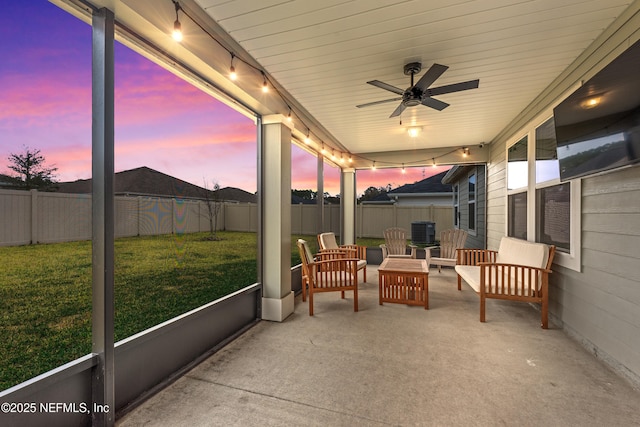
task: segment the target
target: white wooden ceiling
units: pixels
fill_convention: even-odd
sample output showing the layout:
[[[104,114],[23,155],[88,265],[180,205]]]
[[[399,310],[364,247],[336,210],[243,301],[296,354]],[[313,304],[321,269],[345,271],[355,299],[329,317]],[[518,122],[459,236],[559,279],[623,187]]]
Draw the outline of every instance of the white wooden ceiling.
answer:
[[[353,153],[414,150],[441,147],[471,146],[489,142],[566,68],[630,3],[625,0],[532,0],[350,0],[195,0],[200,6],[344,146]],[[480,79],[480,88],[436,97],[451,105],[442,112],[422,106],[408,108],[402,115],[402,127],[399,118],[388,118],[399,102],[395,102],[359,109],[354,105],[396,97],[393,93],[368,85],[367,81],[377,79],[403,89],[409,86],[409,77],[403,74],[404,63],[422,61],[424,71],[435,62],[450,67],[431,87],[435,87],[474,79]],[[413,140],[407,136],[406,127],[414,124],[424,127],[421,135]]]
[[[185,39],[179,45],[169,37],[176,16],[172,0],[88,0],[98,7],[107,7],[115,11],[116,20],[225,91],[229,95],[260,114],[287,113],[285,104],[274,95],[260,93],[261,76],[254,68],[246,80],[230,81],[228,75],[230,58],[228,50],[242,49],[242,57],[267,73],[304,121],[295,123],[298,140],[308,127],[338,150],[354,154],[356,168],[369,167],[372,160],[385,160],[386,164],[430,164],[432,158],[462,147],[489,143],[552,83],[630,4],[631,0],[262,0],[180,0],[180,6],[198,21],[198,26],[181,14]],[[366,84],[369,80],[380,80],[402,89],[409,87],[409,77],[403,74],[403,65],[418,60],[424,66],[417,79],[435,62],[449,67],[431,88],[479,78],[479,88],[435,97],[451,105],[440,112],[424,106],[407,108],[401,118],[388,118],[400,102],[393,102],[360,109],[355,105],[397,97],[394,93]],[[405,130],[412,125],[422,126],[422,133],[416,138],[410,138]],[[85,0],[50,0],[57,3],[82,4]],[[216,41],[202,32],[203,28],[220,40]]]

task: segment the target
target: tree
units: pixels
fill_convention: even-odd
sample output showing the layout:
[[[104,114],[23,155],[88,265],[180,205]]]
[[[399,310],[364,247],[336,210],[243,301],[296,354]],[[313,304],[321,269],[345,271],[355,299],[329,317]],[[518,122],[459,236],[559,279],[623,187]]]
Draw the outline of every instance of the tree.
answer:
[[[219,240],[217,236],[217,219],[222,206],[219,193],[220,187],[219,183],[214,181],[212,190],[209,186],[205,178],[204,183],[203,195],[207,209],[207,217],[209,221],[210,235],[209,240]]]
[[[309,189],[304,190],[292,189],[291,191],[293,195],[305,200],[315,200],[317,197],[317,192],[314,191]]]
[[[25,146],[24,153],[15,154],[13,153],[8,157],[9,163],[8,167],[18,175],[13,177],[18,181],[20,187],[28,190],[33,189],[38,189],[45,190],[50,189],[55,183],[55,175],[54,174],[57,170],[55,166],[49,167],[45,166],[45,158],[39,149],[31,149]]]
[[[372,186],[366,189],[362,195],[358,200],[358,202],[373,200],[383,194],[387,193],[392,189],[391,184],[387,184],[387,186],[383,187],[374,187]]]

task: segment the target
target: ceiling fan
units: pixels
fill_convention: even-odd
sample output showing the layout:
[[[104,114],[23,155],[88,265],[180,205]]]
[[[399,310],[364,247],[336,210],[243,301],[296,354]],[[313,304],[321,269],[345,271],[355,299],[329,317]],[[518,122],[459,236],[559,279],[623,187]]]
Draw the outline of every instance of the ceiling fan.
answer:
[[[477,88],[479,84],[479,79],[432,88],[428,88],[449,68],[446,66],[434,63],[420,79],[414,85],[414,75],[421,71],[421,62],[412,62],[404,65],[404,75],[411,75],[411,86],[404,90],[378,80],[367,81],[367,83],[385,90],[401,95],[401,97],[378,101],[357,105],[356,107],[361,108],[388,102],[401,101],[400,103],[390,116],[390,118],[398,116],[408,107],[416,106],[421,104],[435,109],[440,111],[449,106],[447,103],[431,97],[435,96],[460,91]]]

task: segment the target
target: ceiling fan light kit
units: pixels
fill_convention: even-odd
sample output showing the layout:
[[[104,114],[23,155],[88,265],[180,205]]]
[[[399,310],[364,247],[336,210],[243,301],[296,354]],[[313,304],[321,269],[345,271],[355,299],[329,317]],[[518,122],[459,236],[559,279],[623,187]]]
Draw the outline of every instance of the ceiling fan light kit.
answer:
[[[411,80],[411,86],[404,90],[378,80],[369,81],[366,83],[402,96],[401,97],[378,101],[357,105],[356,107],[361,108],[389,102],[400,101],[400,103],[390,116],[390,118],[398,116],[407,108],[422,105],[441,111],[450,105],[431,96],[440,95],[477,88],[479,85],[479,79],[433,88],[429,87],[449,68],[443,65],[434,63],[414,85],[414,75],[420,72],[422,67],[420,62],[412,62],[404,65],[404,74],[410,76]]]

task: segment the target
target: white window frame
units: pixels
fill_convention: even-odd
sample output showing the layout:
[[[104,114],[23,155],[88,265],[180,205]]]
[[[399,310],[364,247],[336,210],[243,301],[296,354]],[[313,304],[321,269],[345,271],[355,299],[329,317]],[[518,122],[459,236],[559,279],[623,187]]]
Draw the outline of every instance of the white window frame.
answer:
[[[460,217],[459,202],[460,198],[459,189],[459,184],[455,184],[453,187],[453,204],[454,228],[460,228]]]
[[[505,235],[508,235],[508,223],[509,219],[508,204],[508,196],[523,192],[527,192],[527,240],[536,241],[536,190],[560,184],[562,182],[558,178],[536,184],[536,146],[535,133],[536,129],[552,117],[555,104],[526,125],[507,145],[505,152],[506,168],[508,167],[508,148],[520,141],[524,136],[528,134],[527,143],[528,185],[526,187],[508,190],[508,168],[505,173],[505,185],[507,189],[505,196]],[[554,263],[569,269],[580,272],[581,268],[581,217],[582,213],[581,204],[581,178],[570,180],[571,195],[570,200],[570,252],[556,251]]]
[[[509,223],[510,219],[509,212],[509,196],[523,193],[527,193],[527,239],[530,239],[531,233],[529,225],[532,217],[530,212],[531,202],[528,192],[529,186],[531,182],[531,173],[530,169],[531,153],[531,131],[527,132],[521,132],[517,134],[518,136],[512,139],[507,145],[505,152],[506,157],[505,186],[507,190],[505,201],[505,236],[509,236]],[[509,190],[509,149],[520,141],[527,136],[527,186],[517,187]],[[534,233],[535,231],[535,223],[534,225]]]
[[[477,231],[478,219],[477,215],[478,211],[477,209],[478,183],[478,175],[476,169],[467,176],[467,205],[468,209],[467,216],[467,230],[469,234],[473,236],[477,236]],[[475,181],[474,199],[472,203],[470,201],[470,197],[469,184],[471,176],[475,176]],[[474,226],[473,230],[470,226],[469,215],[469,207],[473,202],[474,216]]]

